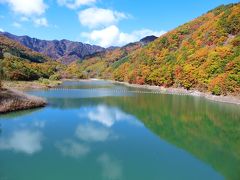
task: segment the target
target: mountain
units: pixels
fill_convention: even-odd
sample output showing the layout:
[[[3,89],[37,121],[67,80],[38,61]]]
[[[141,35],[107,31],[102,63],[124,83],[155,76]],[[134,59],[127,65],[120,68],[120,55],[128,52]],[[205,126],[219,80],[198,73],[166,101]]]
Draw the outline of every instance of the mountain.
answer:
[[[110,47],[106,49],[102,48],[98,46],[93,46],[76,42],[72,42],[67,40],[55,41],[48,41],[31,38],[27,36],[16,36],[12,34],[5,32],[0,32],[0,57],[1,61],[0,65],[0,72],[3,72],[3,79],[10,80],[36,80],[42,78],[58,79],[62,77],[82,77],[83,71],[80,67],[79,69],[74,68],[74,64],[78,64],[80,59],[79,56],[82,58],[88,59],[91,64],[93,62],[100,57],[104,60],[114,61],[125,56],[136,49],[141,47],[148,43],[151,39],[147,38],[138,42],[131,43],[121,48],[117,47]],[[54,61],[49,57],[52,57],[56,60]],[[71,74],[67,72],[71,69]],[[71,64],[67,66],[62,64],[70,64]],[[81,70],[81,73],[78,72]]]
[[[83,73],[84,77],[98,77],[139,84],[147,84],[168,87],[174,87],[198,90],[204,92],[210,92],[216,95],[235,95],[239,96],[240,92],[240,2],[234,4],[224,5],[220,6],[193,20],[167,33],[145,46],[130,48],[130,51],[125,51],[128,47],[119,48],[109,52],[104,53],[104,55],[92,58],[90,61],[85,61],[78,63],[78,67]]]
[[[40,53],[34,51],[28,48],[13,40],[6,37],[7,36],[0,35],[0,51],[1,57],[3,57],[9,55],[15,56],[20,58],[28,60],[31,62],[35,62],[39,63],[48,61],[49,59],[48,57],[43,55]]]
[[[158,38],[158,37],[151,35],[153,36],[147,36],[141,39],[140,42],[144,45],[146,45]]]
[[[28,48],[13,40],[6,37],[7,36],[0,35],[0,79],[13,80],[36,80],[42,77],[45,78],[49,78],[50,76],[55,74],[55,73],[60,70],[62,65],[56,61],[52,61],[49,57],[43,55]]]
[[[57,60],[63,63],[64,64],[68,64],[74,61],[79,59],[83,59],[86,56],[105,50],[105,49],[99,46],[92,45],[86,44],[79,42],[75,42],[67,40],[59,40],[61,41],[56,40],[50,41],[37,39],[35,38],[31,38],[28,36],[18,36],[11,34],[7,32],[0,32],[0,34],[1,34],[11,39],[16,41],[29,48],[35,51],[43,54],[55,60]]]
[[[96,77],[100,76],[106,78],[111,78],[112,76],[111,71],[108,71],[110,67],[117,67],[122,63],[126,61],[126,57],[132,52],[145,46],[149,43],[156,39],[158,37],[152,36],[148,36],[137,42],[131,43],[130,43],[122,47],[112,47],[105,49],[105,51],[100,52],[87,56],[86,56],[84,60],[80,62],[78,61],[71,63],[67,68],[64,74],[65,79],[66,78],[79,78]]]

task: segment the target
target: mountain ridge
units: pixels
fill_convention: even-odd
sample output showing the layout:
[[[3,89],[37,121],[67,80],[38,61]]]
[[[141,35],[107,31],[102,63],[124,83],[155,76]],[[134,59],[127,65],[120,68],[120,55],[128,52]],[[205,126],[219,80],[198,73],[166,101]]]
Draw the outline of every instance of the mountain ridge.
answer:
[[[32,38],[26,35],[22,36],[17,36],[13,34],[6,32],[0,32],[0,34],[5,36],[20,43],[25,46],[35,51],[43,54],[53,59],[53,60],[57,60],[63,63],[64,64],[68,64],[76,60],[85,58],[85,56],[98,52],[104,51],[106,49],[105,48],[95,45],[86,44],[81,42],[72,41],[64,39],[60,40],[43,40],[36,38]]]

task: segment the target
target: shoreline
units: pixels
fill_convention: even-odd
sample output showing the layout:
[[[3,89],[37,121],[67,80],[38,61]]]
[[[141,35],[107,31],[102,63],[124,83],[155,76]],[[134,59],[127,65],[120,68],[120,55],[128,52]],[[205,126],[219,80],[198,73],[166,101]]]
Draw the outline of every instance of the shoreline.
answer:
[[[131,84],[127,82],[121,82],[113,80],[105,79],[93,78],[89,78],[91,79],[63,79],[63,81],[93,81],[102,80],[107,81],[112,83],[116,83],[124,85],[130,87],[142,89],[154,90],[163,94],[183,95],[185,95],[199,97],[204,98],[208,100],[218,102],[232,104],[236,105],[240,105],[240,96],[233,96],[227,95],[229,96],[224,96],[220,95],[220,96],[213,95],[209,93],[205,92],[201,92],[197,90],[187,90],[183,88],[166,88],[162,86],[146,85],[148,84],[143,85],[135,84]]]
[[[45,80],[41,81],[2,81],[3,87],[0,91],[0,114],[4,114],[17,111],[24,110],[32,109],[46,106],[47,105],[47,101],[43,98],[27,94],[27,93],[23,91],[37,89],[49,89],[55,87],[63,82],[59,81],[56,81]]]
[[[206,93],[195,90],[187,90],[183,88],[167,88],[160,86],[147,85],[131,84],[127,82],[122,82],[111,80],[107,80],[107,81],[124,85],[129,87],[146,89],[150,90],[154,90],[163,94],[168,94],[183,95],[187,95],[192,96],[205,98],[205,99],[217,102],[226,103],[231,104],[240,105],[240,95],[239,97],[233,96],[219,96],[213,95],[209,93]],[[100,80],[104,80],[102,79],[97,79]],[[95,78],[94,80],[96,80]]]
[[[132,84],[125,82],[123,82],[111,81],[117,83],[122,84],[129,87],[140,88],[152,90],[155,90],[164,94],[173,94],[178,95],[182,94],[191,96],[200,97],[213,101],[218,102],[227,103],[231,104],[240,105],[240,98],[233,96],[219,96],[213,95],[209,93],[206,93],[195,90],[188,90],[181,88],[167,88],[159,86],[145,85]]]
[[[47,104],[46,100],[42,98],[35,96],[29,95],[22,92],[16,90],[2,89],[0,91],[0,114],[3,114],[15,111],[31,109],[42,107],[46,106]]]
[[[23,90],[36,89],[48,89],[53,88],[57,86],[65,81],[92,81],[103,80],[108,81],[112,83],[116,83],[135,88],[153,90],[159,92],[163,94],[186,95],[190,96],[201,97],[206,99],[212,101],[231,104],[240,105],[240,96],[219,96],[213,95],[209,93],[201,92],[197,90],[188,90],[181,88],[167,88],[160,86],[147,85],[131,84],[127,82],[122,82],[111,80],[105,79],[92,78],[88,79],[63,79],[59,81],[49,81],[48,85],[41,82],[36,81],[32,82],[18,81],[17,82],[13,81],[12,82],[8,81],[3,82],[4,88],[10,89],[14,89],[8,91],[14,91],[23,94],[27,96],[31,96],[20,92],[18,92],[18,90],[25,91]],[[0,104],[1,106],[1,102],[0,100]],[[45,104],[46,106],[46,102],[45,100]],[[1,109],[0,112],[1,114]]]
[[[108,81],[112,83],[116,83],[124,85],[129,87],[146,89],[150,90],[154,90],[163,94],[164,94],[185,95],[199,97],[205,98],[205,99],[217,102],[226,103],[231,104],[240,105],[240,96],[219,96],[213,95],[209,93],[205,92],[201,92],[197,90],[187,90],[183,88],[166,88],[162,86],[146,85],[148,84],[143,85],[135,84],[131,84],[127,82],[121,82],[113,80],[105,79],[94,78],[90,78],[88,79],[64,79],[60,80],[63,82],[66,81],[94,81],[101,80]]]
[[[48,89],[53,88],[61,84],[63,82],[61,81],[54,81],[46,80],[42,82],[38,81],[2,81],[3,87],[4,88],[8,89],[12,89],[22,91],[36,89]]]

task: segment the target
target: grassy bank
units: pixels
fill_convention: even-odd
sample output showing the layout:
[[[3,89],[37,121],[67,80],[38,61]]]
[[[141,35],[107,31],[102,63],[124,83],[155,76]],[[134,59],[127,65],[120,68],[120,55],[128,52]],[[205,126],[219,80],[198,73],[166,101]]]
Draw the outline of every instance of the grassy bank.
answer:
[[[4,88],[9,89],[23,90],[36,89],[45,89],[55,87],[62,83],[60,82],[62,81],[54,81],[46,79],[39,79],[41,80],[33,81],[3,81],[2,83]]]
[[[42,107],[46,105],[47,104],[46,100],[43,99],[38,97],[28,95],[24,93],[23,93],[19,91],[34,89],[45,89],[55,87],[60,84],[61,84],[61,81],[56,81],[45,79],[41,79],[37,81],[3,81],[2,84],[3,88],[1,89],[0,90],[0,114],[19,110],[31,109],[33,108]]]
[[[0,114],[18,110],[30,109],[34,108],[41,107],[45,106],[47,103],[44,99],[38,97],[27,95],[21,92],[14,90],[5,89],[1,89],[0,92]]]

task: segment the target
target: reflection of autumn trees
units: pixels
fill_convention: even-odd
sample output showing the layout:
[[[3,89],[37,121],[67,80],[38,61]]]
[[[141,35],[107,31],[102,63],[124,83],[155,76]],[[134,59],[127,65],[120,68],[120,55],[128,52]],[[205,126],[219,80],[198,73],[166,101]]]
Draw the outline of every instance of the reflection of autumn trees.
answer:
[[[228,179],[239,179],[240,165],[240,125],[239,121],[240,113],[238,106],[208,101],[201,98],[188,96],[166,95],[160,95],[148,94],[148,95],[116,97],[108,97],[85,99],[51,99],[50,101],[53,106],[64,108],[74,108],[78,109],[85,106],[95,106],[104,104],[110,107],[117,107],[126,113],[131,114],[139,119],[148,128],[162,139],[167,141],[189,152],[201,160],[206,162]]]
[[[90,106],[92,107],[105,104],[108,107],[116,107],[128,114],[131,114],[141,121],[142,121],[145,126],[162,139],[189,152],[201,160],[207,163],[227,178],[225,179],[239,179],[240,165],[240,121],[239,123],[240,112],[238,106],[208,101],[202,98],[187,96],[170,95],[160,94],[140,94],[142,95],[131,96],[91,98],[53,98],[49,99],[49,102],[53,108],[69,109],[69,108],[77,110],[81,107]]]
[[[126,112],[135,116],[144,123],[146,127],[147,127],[161,138],[191,153],[198,158],[208,163],[228,179],[239,179],[240,165],[240,125],[239,121],[240,113],[238,106],[211,102],[207,102],[203,99],[184,96],[154,95],[147,95],[145,96],[113,98],[105,101],[110,104],[119,107]]]

